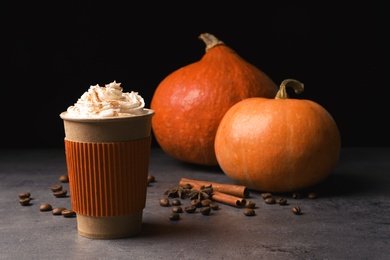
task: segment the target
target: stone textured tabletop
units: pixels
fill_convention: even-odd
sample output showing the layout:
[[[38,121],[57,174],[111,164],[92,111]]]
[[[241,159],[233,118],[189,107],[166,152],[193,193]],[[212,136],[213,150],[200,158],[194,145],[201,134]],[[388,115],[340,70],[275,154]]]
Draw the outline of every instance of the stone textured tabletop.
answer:
[[[204,167],[191,165],[177,161],[167,155],[159,148],[152,148],[149,172],[157,180],[148,186],[147,200],[144,212],[142,231],[139,235],[130,238],[110,240],[96,240],[82,237],[77,232],[76,218],[67,218],[52,215],[51,212],[41,212],[39,208],[42,203],[49,203],[54,207],[61,207],[71,208],[70,195],[60,198],[53,196],[50,187],[59,183],[59,177],[67,172],[64,151],[56,149],[0,150],[0,232],[0,259],[263,259],[389,259],[390,251],[390,147],[365,148],[357,147],[343,147],[341,155],[341,160],[332,175],[324,182],[310,190],[318,194],[318,199],[308,199],[304,190],[300,199],[293,199],[291,194],[273,194],[288,199],[288,205],[265,204],[260,192],[250,190],[250,200],[256,203],[255,216],[244,216],[243,209],[223,204],[209,215],[182,213],[179,221],[170,221],[171,207],[160,207],[159,200],[166,189],[178,186],[181,177],[223,183],[233,183],[218,167]],[[29,206],[20,205],[18,196],[19,192],[30,192],[32,200]],[[302,215],[296,215],[291,212],[291,207],[296,205],[302,209]],[[189,204],[189,199],[182,199],[183,205]],[[69,183],[62,183],[65,189],[69,190]]]

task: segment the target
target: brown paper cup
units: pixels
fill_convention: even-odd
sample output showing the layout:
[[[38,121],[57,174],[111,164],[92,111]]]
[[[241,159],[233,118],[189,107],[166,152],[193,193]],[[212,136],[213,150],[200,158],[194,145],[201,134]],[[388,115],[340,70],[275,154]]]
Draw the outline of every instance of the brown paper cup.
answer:
[[[59,116],[64,120],[65,136],[65,150],[69,179],[72,208],[77,214],[77,221],[78,233],[83,236],[91,238],[106,239],[129,237],[137,234],[141,231],[143,210],[146,202],[147,181],[151,142],[151,119],[154,114],[154,110],[146,109],[144,114],[128,117],[123,117],[96,119],[84,119],[67,117],[66,111]]]

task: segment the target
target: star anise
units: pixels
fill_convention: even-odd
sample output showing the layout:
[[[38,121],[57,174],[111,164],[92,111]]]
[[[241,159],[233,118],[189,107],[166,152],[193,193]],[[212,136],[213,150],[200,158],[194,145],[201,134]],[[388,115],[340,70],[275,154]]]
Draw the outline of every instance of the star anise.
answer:
[[[174,187],[170,188],[166,190],[165,189],[164,195],[167,195],[167,197],[174,198],[180,197],[179,196],[179,191],[180,187]]]
[[[208,199],[213,191],[212,185],[206,186],[202,185],[199,190],[197,189],[191,189],[191,190],[188,194],[188,196],[191,200],[196,199],[200,200],[207,199]]]
[[[182,198],[182,199],[186,197],[186,196],[189,192],[190,189],[184,188],[180,186],[176,187],[174,187],[167,189],[164,193],[164,195],[168,195],[166,196],[172,198],[178,198],[176,197]]]

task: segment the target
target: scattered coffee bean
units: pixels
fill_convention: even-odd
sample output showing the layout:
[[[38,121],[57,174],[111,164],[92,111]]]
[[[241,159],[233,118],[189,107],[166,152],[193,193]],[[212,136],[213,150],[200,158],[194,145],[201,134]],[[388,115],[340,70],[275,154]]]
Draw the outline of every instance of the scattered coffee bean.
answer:
[[[172,212],[175,213],[182,213],[183,211],[182,207],[180,206],[175,206],[172,208]]]
[[[208,199],[203,199],[201,202],[201,206],[203,207],[210,206],[210,205],[212,202],[212,200]]]
[[[21,198],[19,199],[30,198],[31,194],[28,192],[22,192],[18,194],[18,197]]]
[[[272,195],[271,193],[262,193],[261,196],[264,200],[265,199],[273,196]]]
[[[202,204],[200,199],[194,199],[192,200],[191,201],[191,205],[193,205],[199,208],[199,206],[200,208]]]
[[[172,200],[172,205],[176,206],[181,205],[181,203],[180,199],[175,198],[175,199]]]
[[[50,211],[52,210],[52,206],[50,204],[46,203],[42,204],[40,206],[40,211],[44,212],[45,211]]]
[[[62,175],[59,177],[59,181],[62,183],[68,183],[69,181],[69,179],[68,174],[64,174],[66,175]]]
[[[295,192],[292,194],[292,198],[296,199],[300,199],[301,198],[301,194],[297,192]]]
[[[66,209],[62,211],[61,214],[63,216],[67,218],[75,217],[76,216],[76,212],[72,210],[68,209]]]
[[[309,192],[311,193],[308,193],[308,198],[310,199],[314,199],[318,198],[318,197],[317,193],[313,192]]]
[[[30,204],[31,199],[28,197],[27,198],[23,198],[19,200],[20,204],[23,206],[31,205]]]
[[[147,179],[147,183],[149,184],[155,182],[155,177],[152,175],[148,175]]]
[[[191,184],[183,184],[185,185],[181,185],[181,188],[186,190],[187,189],[192,189],[193,188]]]
[[[52,210],[52,212],[53,215],[62,215],[62,211],[66,210],[66,208],[62,207],[58,207]]]
[[[55,197],[66,197],[67,193],[67,190],[59,190],[61,191],[57,191],[53,193]]]
[[[56,185],[51,186],[51,190],[54,192],[61,191],[63,189],[62,185],[58,184]]]
[[[211,211],[211,207],[209,206],[203,206],[205,207],[201,207],[200,210],[201,214],[204,215],[209,215]]]
[[[186,212],[189,213],[194,213],[196,211],[197,207],[194,205],[189,205],[191,206],[186,206],[185,209]]]
[[[162,198],[159,200],[159,204],[164,207],[166,207],[170,206],[170,202],[168,198]]]
[[[279,205],[286,205],[287,203],[287,199],[283,198],[277,198],[276,201]]]
[[[212,202],[210,205],[211,209],[215,210],[219,209],[219,204],[215,202]]]
[[[248,208],[244,209],[244,215],[249,216],[254,216],[255,214],[255,212],[253,208]]]
[[[169,219],[173,221],[176,221],[180,219],[180,215],[177,213],[173,213],[169,215]]]
[[[256,203],[252,201],[247,201],[246,205],[245,206],[245,207],[249,208],[253,208],[252,209],[256,207]]]
[[[270,197],[267,198],[263,201],[267,204],[275,204],[276,202],[276,200],[274,198]]]
[[[291,207],[293,208],[291,209],[293,213],[297,215],[301,214],[301,210],[299,206],[293,206],[295,207]]]

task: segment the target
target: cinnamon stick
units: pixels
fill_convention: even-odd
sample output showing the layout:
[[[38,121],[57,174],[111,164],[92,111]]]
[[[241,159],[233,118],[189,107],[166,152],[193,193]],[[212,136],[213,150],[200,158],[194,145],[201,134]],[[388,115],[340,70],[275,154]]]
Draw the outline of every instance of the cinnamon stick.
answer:
[[[232,206],[239,207],[244,207],[246,204],[246,200],[243,198],[220,192],[214,190],[211,196],[212,200],[218,201],[218,202]]]
[[[247,188],[245,186],[241,185],[229,184],[225,184],[214,182],[198,180],[190,179],[186,178],[182,178],[180,181],[180,186],[187,184],[192,184],[190,185],[195,186],[198,188],[203,185],[206,186],[212,185],[213,191],[215,191],[231,195],[238,197],[245,198],[249,197],[249,192]]]

